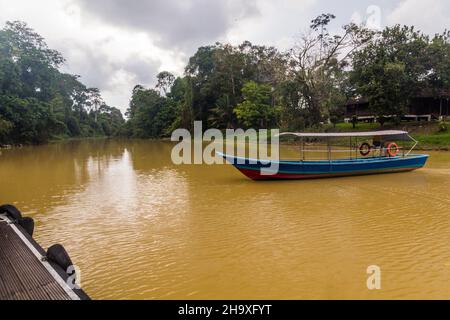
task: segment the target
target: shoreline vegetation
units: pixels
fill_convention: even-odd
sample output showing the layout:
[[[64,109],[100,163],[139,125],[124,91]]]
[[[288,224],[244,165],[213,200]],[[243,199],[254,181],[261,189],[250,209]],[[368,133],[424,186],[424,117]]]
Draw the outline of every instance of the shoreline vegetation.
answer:
[[[62,137],[74,138],[115,135],[123,125],[125,121],[120,110],[105,103],[98,88],[89,88],[80,81],[80,76],[65,73],[61,70],[66,59],[57,51],[49,48],[42,37],[20,20],[7,23],[0,31],[0,145],[22,145],[43,144]]]
[[[343,132],[376,131],[379,130],[401,130],[408,131],[414,139],[418,140],[419,142],[415,149],[421,151],[450,151],[450,132],[446,131],[442,132],[438,130],[442,122],[433,121],[431,122],[415,122],[405,123],[400,126],[387,123],[382,126],[377,123],[359,123],[354,129],[351,123],[340,123],[335,126],[331,125],[324,126],[317,130],[306,130],[309,132],[334,132],[332,133]],[[61,136],[55,137],[48,141],[48,144],[52,144],[63,143],[73,141],[113,139],[123,139],[128,140],[130,138],[103,136],[81,137],[74,137]],[[150,140],[171,142],[170,138],[167,137],[163,138],[141,138],[143,140]],[[25,145],[0,145],[0,149],[9,149],[21,147]],[[298,142],[292,140],[280,141],[281,144],[294,145],[298,143]],[[449,122],[445,123],[450,126]],[[133,139],[140,139],[138,138],[132,138]]]
[[[381,30],[373,30],[350,23],[333,33],[327,29],[336,17],[329,13],[320,15],[311,22],[309,31],[299,35],[297,46],[283,52],[274,47],[253,44],[248,41],[235,45],[221,43],[200,47],[188,61],[183,75],[177,76],[164,70],[156,76],[156,86],[150,87],[138,84],[133,88],[125,120],[119,108],[106,105],[98,88],[89,88],[81,82],[79,76],[63,73],[64,56],[48,47],[44,39],[24,22],[8,22],[0,32],[0,146],[42,144],[58,141],[109,137],[140,139],[166,139],[175,129],[184,128],[192,132],[194,121],[202,121],[205,130],[213,127],[223,131],[227,128],[260,129],[278,128],[282,131],[298,132],[319,131],[333,132],[396,129],[408,131],[421,142],[418,148],[444,150],[450,149],[449,124],[446,119],[448,108],[444,110],[442,102],[450,99],[450,30],[430,36],[408,26],[389,26]],[[432,114],[433,122],[401,122],[411,99],[424,90],[433,94],[433,98],[442,101],[439,114]],[[381,123],[344,123],[346,104],[360,99],[367,101],[369,110]]]

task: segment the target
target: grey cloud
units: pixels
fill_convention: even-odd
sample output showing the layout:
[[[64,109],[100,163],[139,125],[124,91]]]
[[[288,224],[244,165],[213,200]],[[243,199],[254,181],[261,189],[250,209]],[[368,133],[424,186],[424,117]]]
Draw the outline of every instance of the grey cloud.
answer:
[[[131,59],[128,59],[126,63],[121,66],[123,70],[135,75],[136,81],[140,84],[144,85],[148,85],[156,82],[156,77],[160,64],[160,63],[155,61],[139,58],[135,58]]]
[[[106,53],[96,49],[101,44],[99,43],[95,46],[88,46],[72,41],[63,42],[59,49],[69,62],[65,67],[69,71],[77,70],[75,71],[82,75],[81,80],[88,86],[93,87],[97,87],[102,90],[115,90],[115,84],[111,81],[115,73],[122,71],[128,72],[134,76],[136,82],[145,85],[149,85],[153,83],[161,63],[155,60],[148,59],[137,56],[133,56],[128,58],[123,62],[116,60],[112,60]]]
[[[240,1],[236,0],[217,1],[211,0],[153,0],[149,1],[137,0],[77,0],[81,7],[83,15],[87,18],[97,17],[110,24],[125,28],[131,28],[150,33],[158,44],[166,47],[184,49],[192,49],[200,45],[208,44],[215,41],[221,36],[232,26],[234,22],[245,17],[253,16],[259,13],[255,0]]]
[[[61,41],[57,49],[62,52],[67,61],[64,67],[67,71],[76,73],[82,75],[82,82],[88,86],[101,88],[101,86],[105,86],[105,79],[109,79],[114,70],[113,64],[108,61],[108,57],[100,51],[96,51],[91,47],[72,40]]]

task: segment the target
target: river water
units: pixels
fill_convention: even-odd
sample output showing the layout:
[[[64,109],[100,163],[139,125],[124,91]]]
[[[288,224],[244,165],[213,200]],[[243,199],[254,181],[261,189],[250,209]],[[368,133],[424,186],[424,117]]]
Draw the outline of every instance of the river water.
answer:
[[[55,243],[62,243],[80,268],[83,287],[93,299],[342,299],[450,298],[450,152],[430,152],[431,158],[424,169],[408,173],[300,181],[252,182],[228,165],[174,166],[170,158],[172,144],[168,142],[141,141],[90,140],[8,150],[2,150],[0,156],[0,203],[11,203],[36,220],[35,239],[46,248]],[[381,268],[381,290],[368,290],[366,283],[370,264]],[[283,154],[295,155],[295,147],[284,147]]]

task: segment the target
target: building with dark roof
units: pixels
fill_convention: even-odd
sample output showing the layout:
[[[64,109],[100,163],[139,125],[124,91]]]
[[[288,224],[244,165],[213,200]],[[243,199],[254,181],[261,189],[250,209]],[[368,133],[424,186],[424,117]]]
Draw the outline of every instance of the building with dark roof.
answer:
[[[422,121],[420,120],[430,121],[434,119],[439,119],[446,116],[449,116],[450,108],[450,91],[441,91],[437,96],[428,90],[424,90],[424,91],[412,98],[407,108],[407,112],[402,118],[402,120],[409,120]],[[345,110],[345,121],[350,122],[355,115],[360,122],[374,122],[377,118],[370,109],[368,100],[364,98],[355,100],[351,100],[344,106]],[[386,118],[392,117],[392,115],[385,115]]]

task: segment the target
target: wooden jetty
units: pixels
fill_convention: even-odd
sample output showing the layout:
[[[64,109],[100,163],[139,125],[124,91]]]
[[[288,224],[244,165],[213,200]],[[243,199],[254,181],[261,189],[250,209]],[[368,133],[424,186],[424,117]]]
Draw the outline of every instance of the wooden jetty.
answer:
[[[19,210],[10,205],[0,206],[0,300],[89,300],[87,294],[75,284],[76,275],[70,257],[61,245],[54,245],[46,251],[32,238],[34,227],[34,221],[30,218],[23,218]]]

